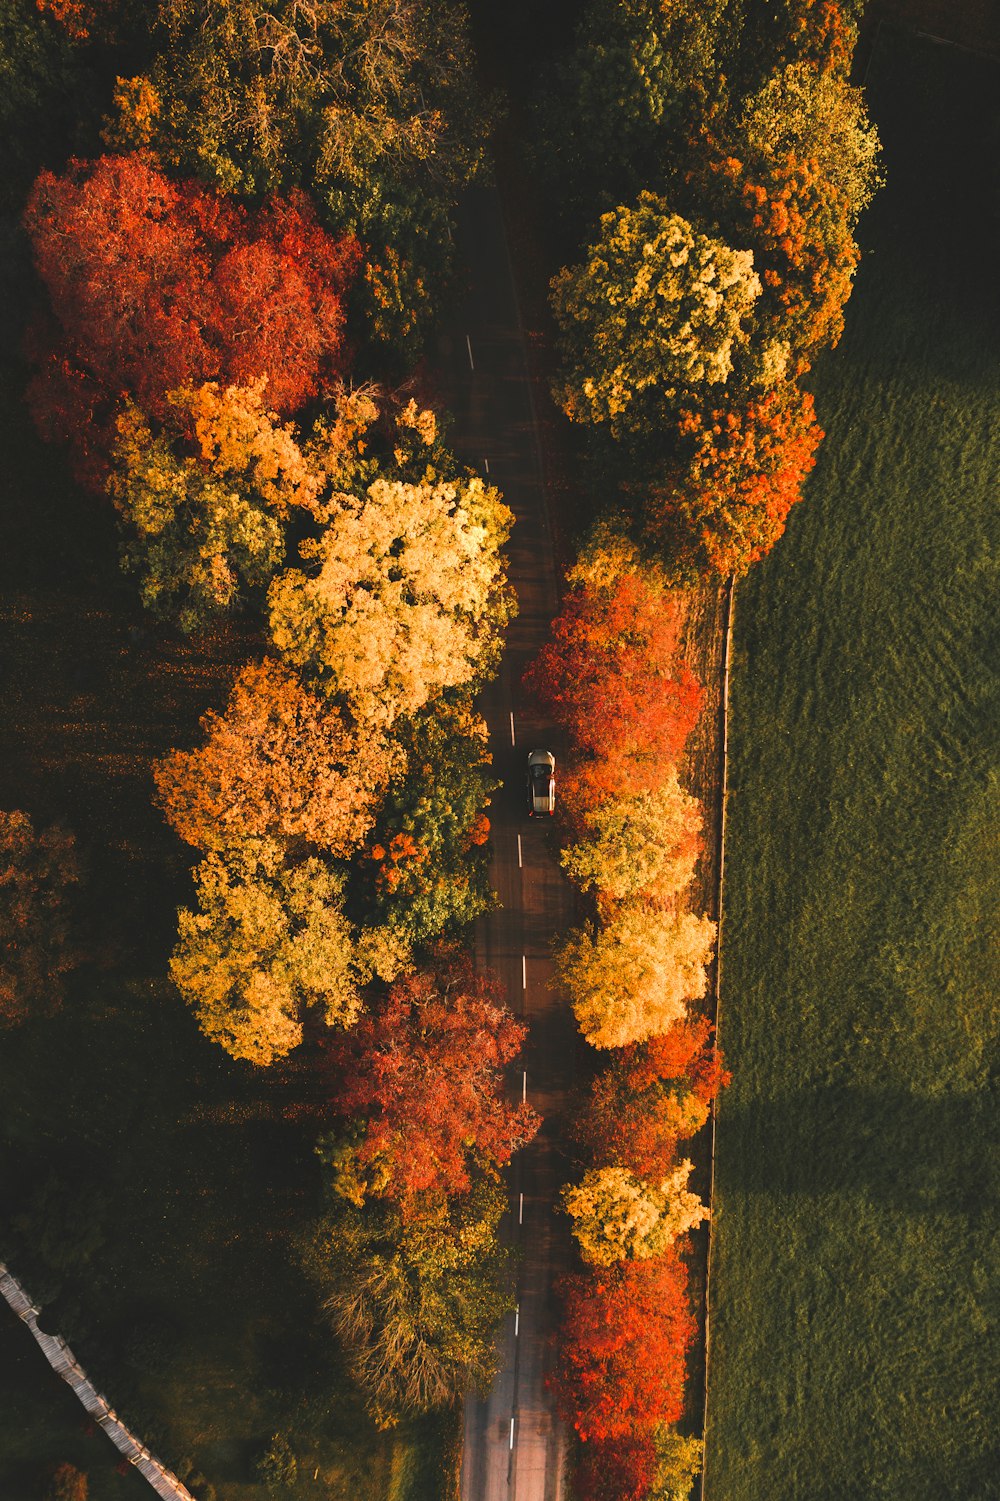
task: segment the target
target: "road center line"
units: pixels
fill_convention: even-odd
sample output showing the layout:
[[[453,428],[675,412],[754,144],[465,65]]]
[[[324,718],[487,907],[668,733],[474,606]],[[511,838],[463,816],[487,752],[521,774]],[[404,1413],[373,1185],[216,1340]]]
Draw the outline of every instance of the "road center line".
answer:
[[[523,868],[522,836],[518,833],[517,838],[518,862],[519,868]]]
[[[527,1076],[526,1071],[523,1071],[522,1078],[522,1102],[526,1102],[526,1084]]]
[[[470,336],[466,333],[466,340],[470,369],[474,373],[475,369]]]
[[[517,1304],[515,1310],[515,1316],[514,1335],[516,1339],[519,1334],[519,1304]]]
[[[510,725],[511,743],[512,747],[516,745],[514,714],[511,710],[509,716]]]
[[[513,1415],[510,1420],[509,1443],[509,1448],[512,1452],[514,1444],[514,1430],[515,1420]]]
[[[490,467],[488,458],[484,458],[484,466],[486,475],[489,476],[490,474]]]
[[[524,1195],[522,1191],[519,1195],[519,1225],[523,1224]]]
[[[527,986],[526,967],[526,956],[522,955],[522,989],[526,990]]]

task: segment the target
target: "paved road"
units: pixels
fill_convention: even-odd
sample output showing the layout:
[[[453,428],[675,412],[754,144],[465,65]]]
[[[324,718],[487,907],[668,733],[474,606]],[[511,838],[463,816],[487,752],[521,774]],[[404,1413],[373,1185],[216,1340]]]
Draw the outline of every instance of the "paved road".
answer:
[[[509,551],[511,576],[521,607],[510,632],[500,676],[482,700],[498,774],[505,780],[491,810],[494,852],[493,880],[502,908],[477,925],[477,958],[500,973],[511,1009],[530,1020],[530,1037],[510,1090],[519,1097],[523,1088],[546,1122],[538,1139],[520,1155],[510,1174],[511,1206],[504,1232],[519,1251],[518,1311],[503,1330],[501,1373],[488,1399],[467,1402],[462,1501],[560,1501],[564,1496],[565,1440],[545,1387],[554,1317],[552,1278],[568,1261],[568,1229],[552,1205],[565,1174],[557,1148],[578,1043],[572,1016],[549,988],[551,939],[572,921],[572,896],[553,856],[549,826],[525,817],[523,787],[525,755],[535,747],[562,750],[552,726],[529,715],[520,686],[521,671],[544,640],[557,605],[555,573],[531,395],[498,194],[484,188],[469,197],[458,245],[470,276],[463,321],[450,343],[451,405],[457,419],[451,440],[463,460],[496,481],[517,518]]]

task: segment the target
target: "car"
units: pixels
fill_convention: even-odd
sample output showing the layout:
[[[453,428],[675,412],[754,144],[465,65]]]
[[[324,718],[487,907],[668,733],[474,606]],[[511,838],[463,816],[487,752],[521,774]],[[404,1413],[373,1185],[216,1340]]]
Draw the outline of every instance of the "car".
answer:
[[[555,812],[555,779],[556,757],[548,750],[533,750],[528,754],[527,771],[527,796],[529,817],[544,816],[553,816]]]

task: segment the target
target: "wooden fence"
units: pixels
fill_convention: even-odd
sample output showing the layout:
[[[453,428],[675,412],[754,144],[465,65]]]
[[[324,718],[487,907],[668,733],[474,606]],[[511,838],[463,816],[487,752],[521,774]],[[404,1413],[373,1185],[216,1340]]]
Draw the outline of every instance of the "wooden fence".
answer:
[[[164,1501],[195,1501],[189,1491],[150,1451],[135,1438],[119,1419],[104,1397],[97,1392],[64,1340],[59,1336],[46,1334],[37,1324],[38,1308],[34,1305],[17,1279],[0,1262],[0,1291],[10,1307],[27,1326],[52,1367],[72,1389],[87,1412],[103,1430],[118,1450],[148,1482]]]

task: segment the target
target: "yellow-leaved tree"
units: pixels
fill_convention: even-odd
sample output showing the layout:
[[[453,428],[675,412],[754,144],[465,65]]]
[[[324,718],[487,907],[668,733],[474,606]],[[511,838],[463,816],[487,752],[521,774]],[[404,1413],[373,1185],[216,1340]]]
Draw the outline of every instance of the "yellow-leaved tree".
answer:
[[[376,478],[360,495],[337,494],[326,507],[327,523],[320,536],[302,543],[303,568],[290,569],[274,580],[269,593],[271,635],[282,656],[346,703],[354,718],[367,725],[389,726],[402,714],[414,715],[437,691],[473,682],[495,662],[502,629],[513,611],[501,551],[513,519],[497,492],[475,477],[443,480],[430,471],[421,481]]]
[[[686,1187],[693,1163],[685,1159],[659,1184],[650,1184],[619,1165],[587,1170],[580,1184],[563,1189],[564,1207],[573,1221],[573,1230],[583,1259],[591,1265],[608,1266],[623,1260],[642,1260],[658,1255],[682,1234],[709,1217],[709,1209]]]
[[[574,883],[606,900],[619,901],[641,893],[663,901],[680,893],[691,880],[700,849],[701,809],[699,801],[681,788],[675,774],[670,774],[662,787],[652,791],[641,790],[582,810],[577,819],[583,837],[568,845],[560,855],[563,868]]]
[[[593,931],[583,928],[569,932],[556,955],[557,973],[572,1001],[574,1012],[586,1040],[598,1048],[621,1047],[660,1035],[686,1015],[686,1001],[704,996],[707,986],[706,967],[711,958],[716,926],[709,919],[689,913],[664,909],[646,901],[636,899],[620,903],[608,921]]]
[[[701,232],[654,194],[644,190],[634,206],[622,206],[601,217],[599,238],[587,249],[583,263],[562,270],[552,281],[552,304],[562,343],[563,373],[553,388],[556,399],[572,421],[610,425],[615,434],[634,431],[669,408],[681,391],[726,383],[733,366],[735,352],[749,337],[748,321],[761,290],[750,250],[732,248],[721,240]]]
[[[359,986],[376,976],[391,981],[407,962],[409,952],[397,936],[383,929],[357,934],[341,909],[342,878],[326,864],[312,857],[288,869],[281,862],[281,852],[264,841],[235,861],[211,855],[195,871],[199,911],[180,910],[178,941],[170,965],[170,976],[196,1014],[201,1031],[233,1056],[263,1067],[288,1054],[301,1040],[303,1012],[312,1007],[328,1025],[350,1026],[360,1011]]]
[[[201,628],[257,591],[261,593],[285,557],[285,523],[292,507],[312,508],[324,479],[306,461],[291,425],[281,424],[265,403],[265,381],[248,386],[221,387],[215,383],[170,393],[172,420],[155,431],[148,417],[130,401],[120,413],[108,487],[122,523],[124,566],[139,575],[143,602],[154,614],[176,620],[185,631]]]

